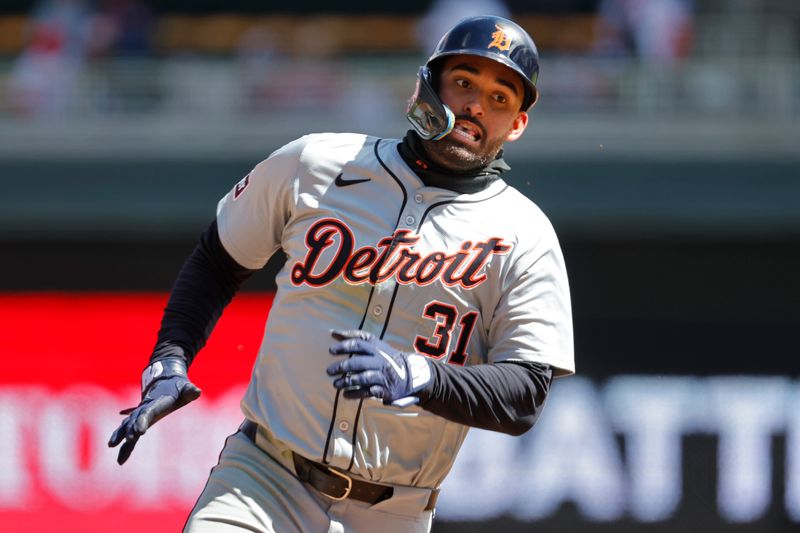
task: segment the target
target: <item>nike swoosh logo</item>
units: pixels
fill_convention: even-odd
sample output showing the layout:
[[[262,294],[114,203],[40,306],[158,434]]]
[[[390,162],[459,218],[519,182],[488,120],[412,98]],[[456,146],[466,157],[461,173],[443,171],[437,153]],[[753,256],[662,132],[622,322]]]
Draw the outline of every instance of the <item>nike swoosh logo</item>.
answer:
[[[341,172],[335,179],[335,185],[339,187],[344,187],[357,184],[372,181],[368,178],[362,179],[358,179],[344,180]]]
[[[379,354],[385,358],[391,365],[396,372],[402,380],[406,380],[406,370],[404,366],[402,367],[390,356],[386,353],[382,351],[379,351]]]

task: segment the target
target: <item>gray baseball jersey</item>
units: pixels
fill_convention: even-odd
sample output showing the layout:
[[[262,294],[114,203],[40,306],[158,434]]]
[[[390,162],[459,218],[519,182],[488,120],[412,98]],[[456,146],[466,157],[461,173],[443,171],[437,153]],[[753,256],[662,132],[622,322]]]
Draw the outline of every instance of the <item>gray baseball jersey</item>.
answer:
[[[221,200],[216,211],[220,238],[228,253],[245,268],[260,269],[278,249],[288,257],[277,278],[277,290],[249,387],[241,405],[246,416],[269,429],[274,436],[300,455],[336,466],[377,482],[432,488],[439,486],[449,470],[469,428],[413,406],[402,408],[385,405],[378,399],[348,400],[337,393],[324,369],[334,360],[328,351],[331,330],[359,328],[371,332],[398,349],[421,353],[441,364],[469,365],[515,360],[545,363],[554,367],[556,376],[574,373],[571,312],[567,276],[556,235],[548,219],[535,204],[500,179],[478,193],[464,194],[425,185],[398,154],[398,141],[353,134],[312,134],[286,145],[258,165]]]

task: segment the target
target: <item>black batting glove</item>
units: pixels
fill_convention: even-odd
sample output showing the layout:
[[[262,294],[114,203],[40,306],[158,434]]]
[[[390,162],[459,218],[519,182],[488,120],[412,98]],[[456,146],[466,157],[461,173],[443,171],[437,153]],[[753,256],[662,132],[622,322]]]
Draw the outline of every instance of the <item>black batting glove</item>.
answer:
[[[138,440],[151,426],[170,413],[198,398],[202,391],[188,380],[185,360],[178,358],[166,358],[150,364],[142,373],[142,400],[137,407],[125,409],[119,413],[127,416],[113,433],[108,443],[109,447],[116,447],[124,440],[118,455],[117,462],[121,465],[128,459]]]
[[[332,337],[337,341],[328,349],[332,355],[354,355],[347,359],[338,361],[327,368],[328,375],[337,377],[332,384],[338,389],[344,390],[344,396],[351,399],[374,397],[382,399],[384,404],[403,407],[419,402],[416,394],[432,383],[431,371],[426,357],[416,353],[406,353],[395,349],[370,333],[359,330],[332,331]]]

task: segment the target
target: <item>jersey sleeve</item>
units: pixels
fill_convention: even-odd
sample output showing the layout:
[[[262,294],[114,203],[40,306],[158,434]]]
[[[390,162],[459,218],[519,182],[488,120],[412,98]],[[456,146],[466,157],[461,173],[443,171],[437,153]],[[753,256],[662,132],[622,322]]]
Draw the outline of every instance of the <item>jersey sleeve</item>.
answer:
[[[555,234],[547,221],[547,230],[539,241],[513,264],[509,272],[507,285],[495,310],[489,334],[491,347],[489,358],[491,362],[510,361],[528,361],[546,364],[554,368],[554,377],[569,375],[575,372],[571,305],[567,274],[562,253]]]
[[[262,268],[273,254],[280,248],[281,236],[295,204],[295,196],[299,159],[305,144],[302,138],[280,148],[259,164],[219,201],[217,208],[217,222],[220,239],[226,251],[242,266],[253,270]]]

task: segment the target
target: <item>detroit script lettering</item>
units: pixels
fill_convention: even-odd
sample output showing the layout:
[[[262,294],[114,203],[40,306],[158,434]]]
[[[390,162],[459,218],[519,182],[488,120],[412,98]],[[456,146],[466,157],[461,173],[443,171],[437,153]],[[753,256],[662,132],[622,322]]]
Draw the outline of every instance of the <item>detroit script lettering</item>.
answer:
[[[315,222],[307,231],[305,241],[307,252],[303,260],[294,264],[291,271],[291,282],[296,286],[304,284],[317,287],[326,285],[341,277],[349,284],[378,284],[394,277],[401,284],[427,285],[439,280],[447,286],[460,285],[466,289],[471,289],[482,283],[486,278],[483,268],[493,255],[505,255],[512,249],[512,245],[504,243],[502,238],[494,237],[480,242],[464,241],[455,252],[435,251],[422,256],[412,248],[421,238],[407,229],[398,229],[392,235],[380,239],[376,245],[357,248],[352,230],[343,222],[337,219],[327,218]],[[320,261],[324,252],[329,249],[335,253],[327,262]]]

